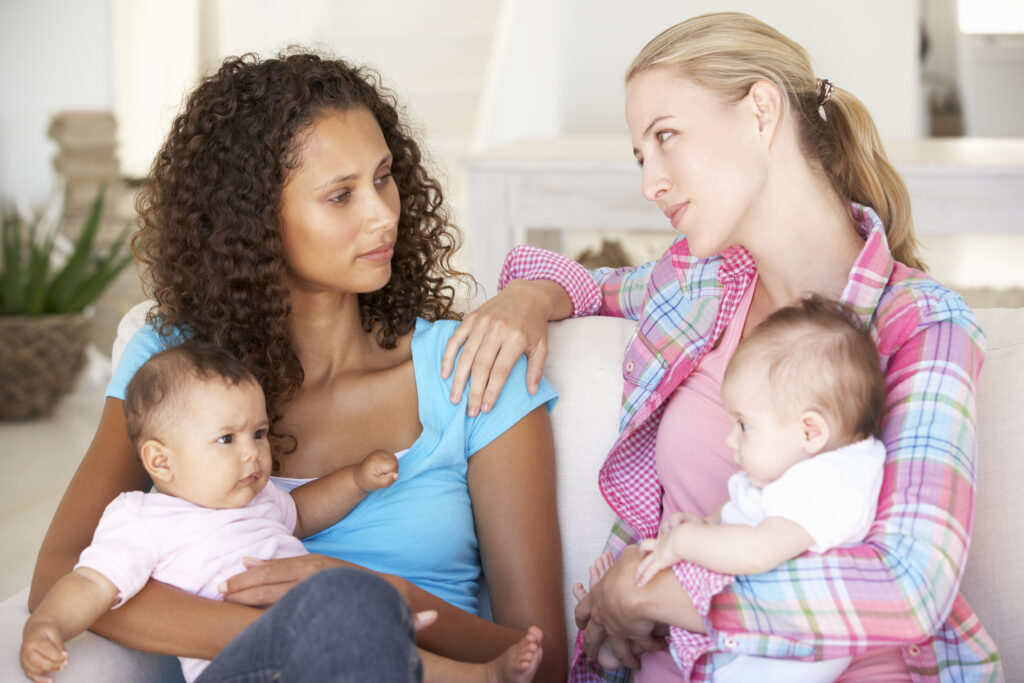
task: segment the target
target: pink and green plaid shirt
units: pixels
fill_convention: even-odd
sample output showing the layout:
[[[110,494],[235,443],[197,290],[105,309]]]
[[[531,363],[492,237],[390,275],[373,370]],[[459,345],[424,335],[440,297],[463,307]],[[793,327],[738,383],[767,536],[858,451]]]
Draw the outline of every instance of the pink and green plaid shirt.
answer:
[[[862,545],[798,557],[767,573],[740,577],[713,598],[705,623],[713,656],[699,659],[692,679],[708,680],[715,657],[737,654],[817,660],[852,655],[877,647],[899,645],[913,680],[986,681],[1003,679],[997,648],[958,591],[972,527],[976,479],[975,392],[984,354],[984,335],[963,299],[922,273],[893,261],[882,224],[872,209],[854,204],[850,208],[866,243],[851,272],[842,297],[871,329],[887,379],[887,401],[881,436],[887,447],[887,460],[876,520]],[[499,287],[514,279],[551,279],[564,286],[574,304],[574,316],[600,314],[636,319],[636,332],[626,350],[623,363],[624,389],[619,435],[599,474],[599,488],[623,523],[617,524],[608,543],[614,550],[657,533],[663,496],[654,461],[655,435],[666,400],[697,365],[728,324],[757,269],[747,251],[737,246],[706,260],[690,256],[686,239],[681,236],[658,261],[630,268],[589,272],[565,257],[532,247],[518,246],[506,258]],[[570,680],[601,680],[592,663],[580,662]]]

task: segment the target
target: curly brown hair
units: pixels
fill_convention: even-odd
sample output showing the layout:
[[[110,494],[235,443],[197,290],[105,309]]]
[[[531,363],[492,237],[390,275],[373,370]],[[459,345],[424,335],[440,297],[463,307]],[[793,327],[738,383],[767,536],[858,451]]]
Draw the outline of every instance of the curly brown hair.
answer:
[[[304,132],[325,113],[363,108],[374,114],[393,157],[392,174],[402,200],[390,282],[379,291],[359,295],[363,329],[376,331],[381,346],[394,349],[398,338],[411,330],[418,315],[430,320],[460,317],[453,311],[454,289],[449,282],[469,277],[451,267],[451,258],[462,238],[450,219],[439,183],[428,173],[419,147],[403,123],[395,96],[381,85],[380,76],[373,70],[313,54],[290,51],[265,61],[253,54],[227,58],[216,73],[204,79],[188,98],[157,157],[136,203],[140,227],[132,239],[133,250],[145,269],[146,290],[158,303],[150,318],[163,335],[178,329],[194,338],[223,346],[251,370],[265,391],[275,456],[295,451],[296,439],[278,430],[284,404],[296,395],[305,375],[287,332],[291,298],[282,278],[286,269],[280,232],[282,188],[299,162]]]

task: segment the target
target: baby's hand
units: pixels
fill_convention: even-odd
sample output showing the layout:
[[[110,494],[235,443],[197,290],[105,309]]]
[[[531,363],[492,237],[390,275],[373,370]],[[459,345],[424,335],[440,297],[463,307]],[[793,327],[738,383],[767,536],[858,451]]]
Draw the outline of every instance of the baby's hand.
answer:
[[[677,532],[683,524],[692,523],[688,520],[682,519],[668,530],[661,533],[657,539],[646,539],[640,542],[639,548],[643,556],[637,567],[635,578],[638,587],[642,587],[663,569],[670,567],[682,559],[676,555],[672,548],[672,535]]]
[[[666,534],[673,529],[684,523],[706,523],[705,519],[696,513],[688,512],[677,512],[662,520],[659,529],[659,536]]]
[[[398,458],[392,453],[381,450],[375,450],[365,457],[360,464],[356,466],[355,475],[355,483],[360,490],[367,493],[390,486],[398,477]]]
[[[52,679],[44,675],[53,671],[62,670],[67,666],[68,658],[59,628],[53,622],[37,620],[30,620],[26,625],[23,635],[23,641],[20,654],[20,663],[28,678],[37,683],[52,683]]]

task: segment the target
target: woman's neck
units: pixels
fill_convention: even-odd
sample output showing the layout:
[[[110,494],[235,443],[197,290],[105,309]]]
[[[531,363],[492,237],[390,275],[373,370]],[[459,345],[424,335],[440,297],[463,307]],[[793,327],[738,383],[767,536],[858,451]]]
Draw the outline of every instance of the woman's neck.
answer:
[[[762,194],[763,200],[755,207],[749,233],[743,244],[751,254],[758,268],[760,288],[768,300],[770,310],[788,305],[811,293],[835,299],[840,298],[848,279],[850,271],[863,246],[863,241],[856,232],[848,206],[836,194],[822,172],[811,167],[802,156],[794,154],[792,158],[783,160],[778,172],[772,174]]]
[[[329,292],[312,293],[293,290],[291,292],[291,311],[288,322],[293,347],[304,370],[305,383],[317,383],[329,380],[339,375],[364,369],[369,366],[374,355],[381,351],[373,335],[362,329],[358,295]]]

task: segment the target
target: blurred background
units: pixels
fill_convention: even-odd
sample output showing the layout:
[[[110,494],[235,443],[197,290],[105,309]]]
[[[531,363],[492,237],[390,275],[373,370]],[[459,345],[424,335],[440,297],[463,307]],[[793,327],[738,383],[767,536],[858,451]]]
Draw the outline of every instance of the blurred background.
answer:
[[[884,140],[896,146],[934,139],[983,140],[993,159],[972,157],[972,167],[996,168],[1024,198],[1024,156],[1015,155],[1024,133],[1024,2],[1009,0],[863,0],[856,6],[812,0],[646,0],[642,3],[599,0],[393,0],[387,3],[311,0],[0,0],[0,195],[32,211],[61,198],[67,225],[79,223],[99,183],[106,182],[110,196],[102,239],[109,239],[133,219],[132,198],[187,91],[226,56],[252,51],[267,56],[294,44],[375,66],[404,105],[446,187],[467,242],[458,262],[467,269],[486,248],[493,228],[472,211],[466,164],[528,140],[614,141],[609,154],[616,163],[632,161],[623,115],[622,76],[632,57],[655,34],[688,16],[725,9],[751,12],[804,45],[815,60],[818,73],[861,98],[873,114]],[[0,600],[27,583],[38,545],[59,495],[88,442],[101,407],[105,365],[118,318],[144,296],[130,267],[96,304],[92,359],[76,390],[63,401],[52,419],[27,422],[0,422],[0,461],[11,475],[0,480],[0,541],[7,550],[0,564]],[[935,277],[966,294],[973,305],[1024,306],[1024,217],[994,232],[978,224],[932,234],[921,225],[926,258]],[[574,231],[559,243],[571,256],[586,256],[592,265],[645,261],[658,255],[674,234],[669,230],[595,228]]]

